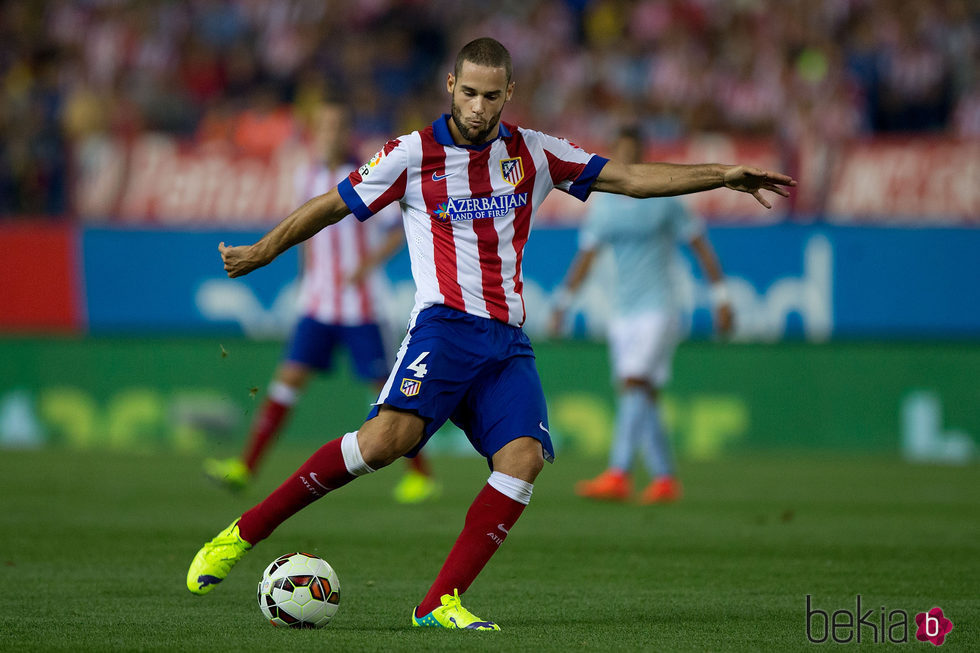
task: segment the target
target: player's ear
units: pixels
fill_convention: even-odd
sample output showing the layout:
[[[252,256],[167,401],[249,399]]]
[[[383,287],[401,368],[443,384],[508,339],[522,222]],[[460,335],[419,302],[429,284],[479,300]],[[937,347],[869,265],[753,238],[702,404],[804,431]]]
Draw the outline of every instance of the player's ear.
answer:
[[[512,97],[515,87],[515,82],[511,81],[508,85],[505,96],[505,101],[510,101]]]
[[[447,78],[447,91],[451,94],[453,93],[456,81],[453,73],[448,73]]]

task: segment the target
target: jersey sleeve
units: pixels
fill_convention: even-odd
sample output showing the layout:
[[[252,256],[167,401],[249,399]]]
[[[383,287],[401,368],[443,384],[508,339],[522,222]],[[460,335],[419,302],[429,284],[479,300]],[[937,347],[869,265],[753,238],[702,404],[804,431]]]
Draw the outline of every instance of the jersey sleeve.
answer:
[[[586,200],[591,192],[592,186],[608,160],[600,156],[588,153],[570,141],[544,134],[540,134],[544,151],[547,158],[549,170],[555,188],[565,192],[582,201]]]
[[[338,191],[348,207],[358,220],[364,221],[390,204],[403,198],[406,190],[408,153],[404,140],[396,139],[387,142],[371,159],[338,184]]]

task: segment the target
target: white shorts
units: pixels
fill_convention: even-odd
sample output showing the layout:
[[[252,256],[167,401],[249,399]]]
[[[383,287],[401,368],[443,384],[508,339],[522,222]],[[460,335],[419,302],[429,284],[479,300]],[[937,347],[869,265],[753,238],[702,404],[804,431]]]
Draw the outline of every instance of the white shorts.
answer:
[[[670,380],[672,358],[679,340],[679,326],[677,317],[673,312],[657,311],[614,317],[609,324],[609,346],[614,379],[620,381],[629,378],[645,379],[658,388],[663,386]]]

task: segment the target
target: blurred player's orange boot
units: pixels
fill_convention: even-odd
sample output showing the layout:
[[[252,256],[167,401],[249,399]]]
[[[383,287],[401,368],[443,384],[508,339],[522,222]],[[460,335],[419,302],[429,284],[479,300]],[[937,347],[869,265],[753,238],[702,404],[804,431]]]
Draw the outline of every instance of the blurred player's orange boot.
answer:
[[[640,499],[640,503],[646,504],[663,503],[673,502],[681,498],[682,494],[681,483],[674,478],[669,476],[665,476],[653,480],[645,489],[641,495]]]
[[[623,501],[627,500],[632,492],[632,484],[627,474],[619,470],[611,469],[604,472],[594,479],[581,481],[576,486],[576,494],[583,497],[602,500]]]

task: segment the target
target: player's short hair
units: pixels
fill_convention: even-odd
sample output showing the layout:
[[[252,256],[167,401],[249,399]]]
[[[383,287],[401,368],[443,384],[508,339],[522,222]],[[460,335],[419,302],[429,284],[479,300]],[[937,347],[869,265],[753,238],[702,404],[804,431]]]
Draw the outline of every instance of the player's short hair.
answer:
[[[489,37],[482,37],[467,43],[460,51],[457,56],[454,67],[454,76],[458,78],[464,61],[468,61],[479,66],[495,68],[501,67],[505,69],[508,84],[512,76],[512,61],[509,51],[498,41]]]

